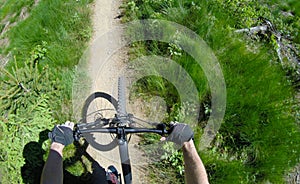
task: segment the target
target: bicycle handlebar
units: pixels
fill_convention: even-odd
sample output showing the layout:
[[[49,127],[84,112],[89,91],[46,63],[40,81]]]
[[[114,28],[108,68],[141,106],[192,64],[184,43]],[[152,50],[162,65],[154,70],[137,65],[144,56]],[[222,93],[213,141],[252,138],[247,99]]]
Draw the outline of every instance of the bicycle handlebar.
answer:
[[[82,134],[87,133],[113,133],[118,135],[130,133],[154,133],[158,134],[162,136],[170,134],[170,130],[166,130],[166,124],[162,123],[159,123],[156,128],[141,128],[123,127],[124,126],[116,127],[98,128],[88,128],[89,124],[77,124],[74,132],[75,134],[75,139],[78,140],[81,136]]]
[[[113,133],[118,134],[120,130],[121,131],[124,131],[126,133],[156,133],[162,135],[168,134],[169,133],[165,130],[162,130],[153,128],[153,129],[140,128],[122,127],[110,127],[106,128],[102,128],[92,129],[87,129],[79,130],[80,134],[87,133],[97,133],[95,132],[102,133]]]

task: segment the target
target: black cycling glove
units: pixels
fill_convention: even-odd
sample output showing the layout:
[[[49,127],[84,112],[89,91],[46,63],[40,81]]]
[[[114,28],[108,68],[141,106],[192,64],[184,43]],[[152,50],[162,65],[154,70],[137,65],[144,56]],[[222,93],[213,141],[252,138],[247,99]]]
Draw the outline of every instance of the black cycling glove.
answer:
[[[167,141],[171,141],[175,143],[180,146],[182,146],[184,142],[187,142],[193,138],[194,134],[193,130],[191,129],[189,125],[181,123],[175,123],[171,128],[171,132],[167,138],[166,139]]]
[[[66,122],[65,124],[61,125],[56,125],[52,131],[48,133],[48,137],[50,138],[52,142],[55,142],[60,143],[66,146],[72,143],[73,143],[74,139],[73,131],[74,123],[70,122]]]

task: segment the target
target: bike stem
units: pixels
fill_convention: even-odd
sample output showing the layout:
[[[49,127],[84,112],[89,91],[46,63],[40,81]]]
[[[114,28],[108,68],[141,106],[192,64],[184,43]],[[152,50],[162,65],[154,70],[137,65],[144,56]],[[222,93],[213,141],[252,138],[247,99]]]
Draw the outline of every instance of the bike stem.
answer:
[[[130,159],[129,157],[128,144],[125,129],[124,131],[124,127],[118,127],[117,130],[119,150],[121,162],[123,175],[124,180],[125,184],[132,184],[132,176]]]

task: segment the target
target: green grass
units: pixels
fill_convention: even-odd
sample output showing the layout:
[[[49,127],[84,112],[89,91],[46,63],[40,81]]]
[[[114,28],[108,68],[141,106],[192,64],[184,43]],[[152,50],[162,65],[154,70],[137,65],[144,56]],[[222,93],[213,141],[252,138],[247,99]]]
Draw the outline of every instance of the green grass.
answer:
[[[27,11],[30,11],[34,3],[34,0],[24,0],[20,1],[16,0],[11,0],[5,1],[7,0],[1,0],[0,10],[1,8],[0,15],[0,20],[7,19],[8,22],[9,20],[11,24],[12,23],[16,21],[21,12],[22,8],[27,8]]]
[[[86,10],[88,1],[66,1],[50,0],[52,1],[41,2],[32,10],[29,17],[25,20],[21,22],[11,30],[8,36],[10,43],[8,50],[12,52],[17,57],[17,61],[23,61],[32,53],[32,48],[45,43],[44,48],[47,49],[46,57],[42,62],[44,65],[70,67],[76,65],[86,45],[86,41],[89,40],[91,33],[91,29],[86,25],[90,24],[89,18],[90,14]]]
[[[267,39],[259,40],[252,40],[243,35],[239,35],[233,32],[236,29],[259,25],[261,21],[261,16],[273,22],[281,33],[285,35],[290,34],[291,39],[296,46],[299,41],[299,16],[289,17],[282,16],[279,12],[285,6],[285,11],[294,10],[290,5],[298,3],[291,0],[289,4],[277,1],[267,1],[263,4],[258,1],[248,1],[244,0],[228,1],[217,0],[213,1],[201,1],[197,2],[189,0],[174,1],[170,0],[153,1],[149,0],[131,0],[124,3],[125,21],[146,18],[155,18],[169,20],[183,25],[191,29],[204,39],[218,58],[225,78],[227,93],[226,113],[221,127],[210,149],[200,153],[208,172],[211,183],[263,183],[269,181],[273,183],[283,183],[286,173],[299,162],[300,139],[299,128],[296,123],[295,113],[293,111],[295,89],[291,82],[286,76],[286,71],[277,63],[278,59],[271,41]],[[209,104],[210,92],[203,73],[192,58],[182,51],[182,56],[172,56],[168,49],[168,45],[153,41],[137,43],[132,46],[131,56],[135,58],[144,55],[160,55],[171,58],[183,66],[196,83],[201,103]],[[158,78],[151,78],[148,83],[140,83],[140,91],[148,92],[153,88],[154,93],[158,93],[157,87],[151,87],[151,84],[156,84]],[[165,82],[161,82],[161,93],[176,96],[176,92],[166,86]],[[160,168],[164,176],[168,177],[168,172],[159,163],[153,172],[157,173]],[[176,117],[176,113],[169,118]],[[182,176],[177,182],[181,182]],[[169,180],[175,182],[175,178]],[[268,4],[273,6],[268,8]]]
[[[10,21],[14,21],[18,23],[3,35],[9,40],[9,45],[1,49],[1,54],[5,55],[11,52],[10,62],[6,65],[5,69],[1,68],[0,93],[0,106],[1,112],[0,123],[1,135],[0,140],[1,144],[0,149],[1,182],[6,183],[39,183],[39,179],[42,169],[49,147],[49,142],[45,136],[41,136],[41,134],[46,134],[52,129],[55,124],[60,124],[67,120],[72,120],[72,114],[71,93],[75,67],[88,43],[91,33],[90,8],[89,9],[90,0],[77,1],[61,1],[57,0],[41,1],[34,7],[34,1],[19,1],[9,0],[1,5],[0,17],[2,21],[6,17],[10,16]],[[81,159],[78,155],[74,155],[80,147],[70,147],[65,150],[65,157],[70,160],[65,160],[68,166],[64,176],[70,181],[81,181],[80,178],[86,176],[86,171],[80,163]],[[25,20],[20,20],[18,17],[23,7],[27,7],[29,15]]]

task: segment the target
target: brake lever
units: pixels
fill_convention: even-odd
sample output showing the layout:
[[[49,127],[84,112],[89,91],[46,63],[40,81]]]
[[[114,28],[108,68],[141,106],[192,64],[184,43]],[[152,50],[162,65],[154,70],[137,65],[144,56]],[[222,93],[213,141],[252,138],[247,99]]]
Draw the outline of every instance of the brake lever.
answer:
[[[101,127],[105,126],[109,124],[110,119],[102,118],[101,120],[100,118],[98,119],[94,122],[88,123],[78,123],[76,124],[73,132],[74,136],[74,140],[78,141],[80,139],[81,135],[80,129],[93,128],[97,127]]]
[[[161,136],[164,136],[169,135],[170,131],[171,130],[167,130],[167,125],[164,123],[160,123],[156,125],[156,129],[163,131],[161,132]]]

